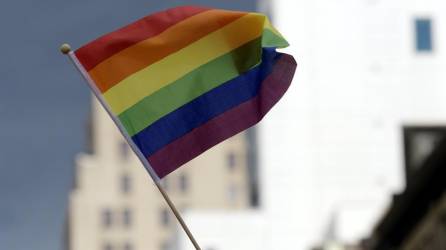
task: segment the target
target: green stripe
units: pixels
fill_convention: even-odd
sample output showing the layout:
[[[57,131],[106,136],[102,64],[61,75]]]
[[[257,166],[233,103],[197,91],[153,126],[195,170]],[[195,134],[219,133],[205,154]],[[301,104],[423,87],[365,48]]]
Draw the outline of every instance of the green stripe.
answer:
[[[284,48],[289,46],[288,42],[282,37],[278,35],[269,29],[264,29],[263,31],[262,42],[262,46],[265,47],[273,47]]]
[[[151,95],[146,97],[142,100],[118,116],[131,137],[136,134],[162,117],[210,90],[234,78],[260,63],[261,57],[261,51],[260,46],[265,47],[277,47],[281,48],[289,46],[287,41],[267,28],[263,30],[262,39],[258,38],[198,68]]]
[[[210,90],[234,78],[260,63],[261,59],[261,44],[262,40],[260,37],[208,63],[201,66],[151,95],[146,97],[136,104],[119,115],[118,117],[131,137],[150,125],[162,117]]]

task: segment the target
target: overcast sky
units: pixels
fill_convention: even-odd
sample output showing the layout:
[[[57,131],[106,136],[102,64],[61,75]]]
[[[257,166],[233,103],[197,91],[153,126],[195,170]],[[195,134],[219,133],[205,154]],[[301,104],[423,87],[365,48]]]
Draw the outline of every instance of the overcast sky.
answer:
[[[2,33],[0,41],[1,54],[0,59],[0,249],[17,250],[51,250],[62,249],[63,228],[67,203],[67,196],[73,181],[73,160],[76,154],[83,150],[86,140],[85,132],[90,101],[88,89],[69,61],[59,53],[58,49],[62,42],[68,42],[76,48],[104,33],[108,32],[157,10],[184,4],[198,4],[230,9],[255,10],[255,0],[187,1],[165,1],[137,0],[133,1],[111,0],[79,0],[75,1],[47,0],[0,1],[0,29]]]

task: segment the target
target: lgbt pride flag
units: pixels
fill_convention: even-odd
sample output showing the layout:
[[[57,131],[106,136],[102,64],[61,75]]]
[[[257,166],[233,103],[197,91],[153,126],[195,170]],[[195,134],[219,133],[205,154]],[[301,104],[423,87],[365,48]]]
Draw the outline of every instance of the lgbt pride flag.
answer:
[[[74,54],[88,76],[113,117],[149,163],[160,179],[211,147],[259,122],[263,117],[282,96],[290,85],[296,66],[293,56],[276,52],[276,48],[282,48],[289,45],[263,14],[223,10],[190,6],[184,6],[170,9],[145,17],[129,25],[101,37],[76,50]]]

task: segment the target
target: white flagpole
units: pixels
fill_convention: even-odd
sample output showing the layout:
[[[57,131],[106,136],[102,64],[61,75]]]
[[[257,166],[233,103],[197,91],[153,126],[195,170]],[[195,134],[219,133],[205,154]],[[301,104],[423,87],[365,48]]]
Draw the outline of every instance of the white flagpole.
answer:
[[[183,219],[178,211],[161,185],[160,179],[157,175],[148,161],[141,152],[130,137],[118,119],[111,111],[110,107],[105,101],[98,88],[85,69],[80,63],[75,54],[71,51],[71,47],[67,44],[63,44],[60,48],[60,50],[63,54],[68,55],[70,59],[76,68],[85,80],[88,86],[111,118],[133,151],[137,156],[148,172],[150,176],[165,200],[168,205],[180,224],[190,240],[194,246],[196,250],[201,250],[201,249],[194,237],[185,223]]]

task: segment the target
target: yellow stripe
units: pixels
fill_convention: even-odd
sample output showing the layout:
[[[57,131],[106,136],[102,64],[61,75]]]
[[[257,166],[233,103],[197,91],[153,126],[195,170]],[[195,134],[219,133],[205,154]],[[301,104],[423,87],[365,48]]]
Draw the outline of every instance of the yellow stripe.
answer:
[[[281,38],[284,39],[283,37],[278,30],[274,28],[268,18],[265,18],[265,22],[264,27],[266,29],[268,29],[275,34]]]
[[[144,98],[181,77],[200,66],[218,57],[223,55],[244,44],[256,38],[261,36],[264,26],[265,16],[257,13],[251,13],[240,18],[218,30],[195,42],[175,53],[170,55],[159,61],[131,75],[114,86],[104,93],[104,96],[114,113],[118,115]]]

